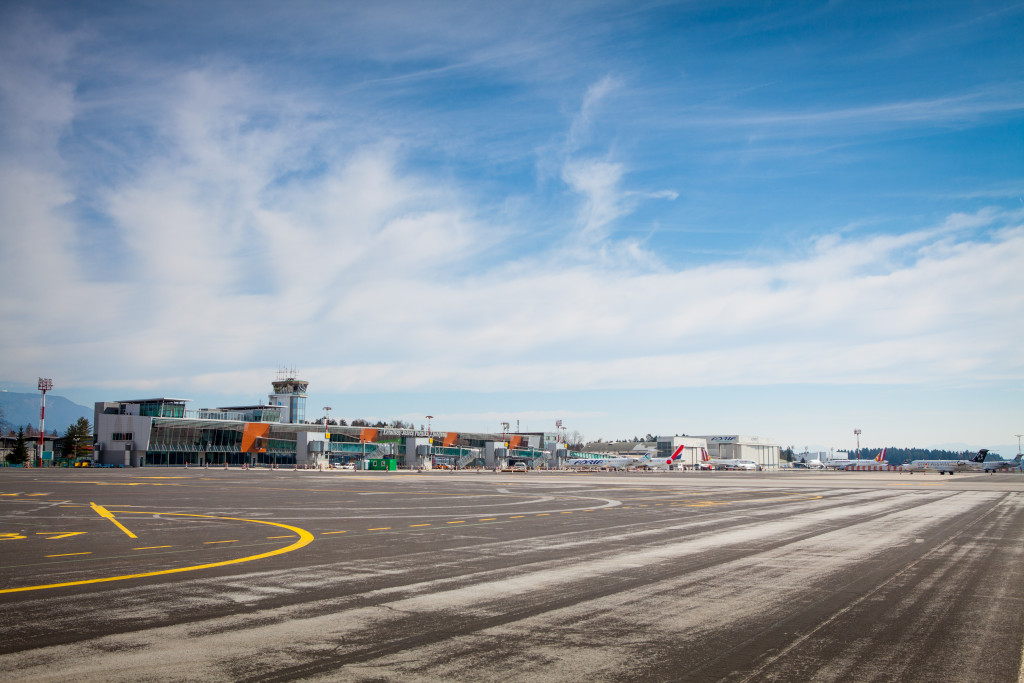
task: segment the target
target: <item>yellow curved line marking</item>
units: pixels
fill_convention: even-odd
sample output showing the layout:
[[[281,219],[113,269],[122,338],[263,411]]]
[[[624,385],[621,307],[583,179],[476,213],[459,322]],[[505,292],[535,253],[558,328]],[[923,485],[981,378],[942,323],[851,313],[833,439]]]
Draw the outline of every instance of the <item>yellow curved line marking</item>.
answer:
[[[1,594],[116,581],[194,571],[225,566],[263,559],[300,549],[312,542],[315,538],[312,533],[300,528],[270,521],[181,513],[148,512],[134,511],[118,511],[118,514],[155,514],[163,516],[177,516],[227,520],[270,525],[286,529],[297,534],[300,540],[288,546],[264,553],[240,558],[199,565],[175,568],[142,573],[43,585],[29,586],[18,588],[0,589]]]

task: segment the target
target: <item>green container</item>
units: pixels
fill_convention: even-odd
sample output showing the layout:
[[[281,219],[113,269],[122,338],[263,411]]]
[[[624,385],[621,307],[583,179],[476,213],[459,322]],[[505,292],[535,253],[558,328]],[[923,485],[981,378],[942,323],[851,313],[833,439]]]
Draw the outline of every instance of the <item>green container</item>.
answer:
[[[367,465],[367,469],[371,470],[386,471],[397,471],[397,460],[393,458],[372,458],[366,460]]]

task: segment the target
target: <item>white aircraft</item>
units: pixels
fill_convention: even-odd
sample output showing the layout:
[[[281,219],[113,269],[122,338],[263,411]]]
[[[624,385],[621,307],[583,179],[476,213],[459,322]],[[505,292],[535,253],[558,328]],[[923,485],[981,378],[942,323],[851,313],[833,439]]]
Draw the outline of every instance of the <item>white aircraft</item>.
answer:
[[[868,465],[873,466],[882,465],[886,465],[885,456],[886,450],[884,447],[881,452],[873,459],[835,459],[827,461],[823,466],[829,469],[844,470],[852,466]]]
[[[577,458],[571,459],[566,462],[567,467],[574,468],[592,468],[623,469],[627,467],[638,467],[657,468],[671,466],[682,454],[685,445],[681,445],[669,457],[664,460],[646,453],[641,456],[628,456],[604,458]]]
[[[704,448],[702,450],[702,460],[698,468],[706,470],[760,470],[761,468],[755,461],[747,459],[712,459]]]
[[[912,473],[916,472],[937,471],[940,475],[948,473],[952,476],[955,472],[974,471],[984,471],[984,461],[989,451],[985,449],[980,449],[975,457],[968,460],[964,459],[956,460],[916,460],[903,465],[903,471]]]
[[[985,472],[994,472],[1002,470],[1011,470],[1020,468],[1021,464],[1022,454],[1018,454],[1013,460],[1007,461],[1002,461],[983,462],[981,469]]]

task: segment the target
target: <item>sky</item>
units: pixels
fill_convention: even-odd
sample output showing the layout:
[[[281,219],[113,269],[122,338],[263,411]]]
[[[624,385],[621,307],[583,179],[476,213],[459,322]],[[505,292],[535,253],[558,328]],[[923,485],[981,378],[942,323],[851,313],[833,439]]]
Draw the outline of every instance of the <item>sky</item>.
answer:
[[[556,419],[588,440],[676,434],[744,434],[812,450],[861,446],[995,448],[1012,457],[1024,425],[1024,6],[1018,2],[467,2],[59,2],[10,0],[0,5],[0,312],[0,388],[32,392],[39,377],[53,378],[54,392],[82,404],[159,396],[193,399],[192,408],[259,403],[282,368],[309,381],[308,415],[410,421],[444,431],[499,431],[504,420],[529,431],[553,431]]]

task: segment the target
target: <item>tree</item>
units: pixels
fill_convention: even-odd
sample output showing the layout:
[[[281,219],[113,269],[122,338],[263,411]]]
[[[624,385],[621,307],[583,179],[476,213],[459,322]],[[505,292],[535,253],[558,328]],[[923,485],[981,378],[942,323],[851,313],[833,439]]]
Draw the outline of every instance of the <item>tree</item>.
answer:
[[[24,464],[29,459],[29,455],[23,428],[19,428],[17,439],[15,446],[11,453],[6,458],[8,463],[17,465]]]
[[[81,417],[73,424],[68,427],[63,437],[64,453],[64,457],[74,459],[80,457],[91,457],[93,439],[92,428],[87,418]]]

